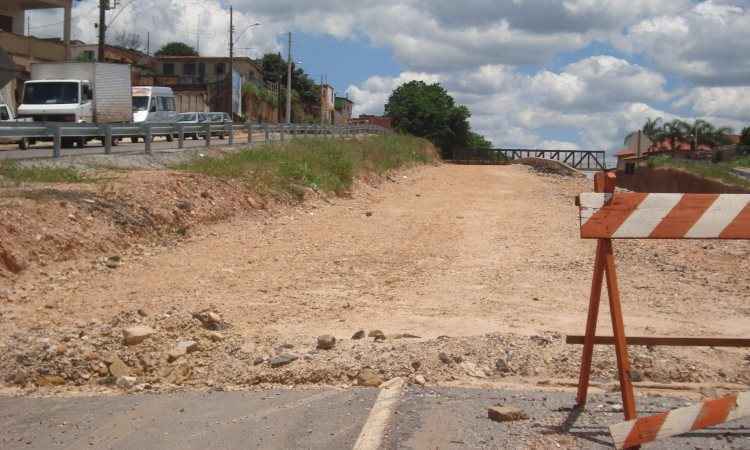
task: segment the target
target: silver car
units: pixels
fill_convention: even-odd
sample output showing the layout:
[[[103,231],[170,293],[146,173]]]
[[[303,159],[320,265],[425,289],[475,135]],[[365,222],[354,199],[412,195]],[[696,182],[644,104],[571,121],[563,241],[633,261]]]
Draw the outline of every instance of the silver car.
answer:
[[[212,124],[218,124],[233,123],[232,119],[228,113],[222,112],[210,112],[206,114]],[[221,130],[212,131],[212,136],[217,136],[221,139],[224,139],[225,133],[223,129]]]
[[[195,125],[205,123],[208,119],[206,113],[200,112],[187,112],[185,113],[180,113],[177,117],[177,123],[180,123],[188,125]],[[193,140],[197,140],[199,137],[199,133],[195,132],[191,132],[189,133],[185,133],[185,137],[192,137]]]

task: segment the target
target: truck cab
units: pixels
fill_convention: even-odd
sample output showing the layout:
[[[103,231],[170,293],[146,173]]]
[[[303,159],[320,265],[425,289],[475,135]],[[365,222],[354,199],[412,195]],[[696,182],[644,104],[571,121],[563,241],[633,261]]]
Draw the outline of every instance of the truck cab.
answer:
[[[65,122],[88,123],[93,122],[93,109],[92,105],[93,93],[90,81],[86,80],[58,79],[60,80],[35,80],[27,81],[24,85],[23,100],[18,110],[19,117],[27,117],[39,122]]]

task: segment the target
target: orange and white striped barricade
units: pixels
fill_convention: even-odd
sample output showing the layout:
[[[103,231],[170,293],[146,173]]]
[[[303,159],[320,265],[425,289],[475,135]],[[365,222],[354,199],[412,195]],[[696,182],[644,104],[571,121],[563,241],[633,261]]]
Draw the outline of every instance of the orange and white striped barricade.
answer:
[[[584,407],[587,396],[594,343],[614,343],[616,350],[617,362],[625,419],[632,420],[636,418],[636,412],[633,388],[630,378],[630,367],[612,243],[612,239],[750,239],[750,194],[670,194],[648,193],[615,193],[616,176],[610,172],[601,172],[594,175],[595,192],[578,195],[577,203],[580,208],[581,239],[598,239],[585,335],[582,337],[583,347],[577,397],[578,407]],[[748,339],[653,338],[639,337],[639,342],[654,345],[666,343],[673,345],[710,345],[720,340],[728,346],[747,346]],[[613,332],[613,338],[597,337],[595,333],[603,282],[606,277]],[[575,343],[577,336],[568,336],[568,343]]]
[[[642,444],[723,423],[745,417],[750,416],[750,391],[717,399],[706,400],[698,404],[677,409],[656,415],[643,417],[613,425],[609,427],[615,445],[618,449],[635,447]]]

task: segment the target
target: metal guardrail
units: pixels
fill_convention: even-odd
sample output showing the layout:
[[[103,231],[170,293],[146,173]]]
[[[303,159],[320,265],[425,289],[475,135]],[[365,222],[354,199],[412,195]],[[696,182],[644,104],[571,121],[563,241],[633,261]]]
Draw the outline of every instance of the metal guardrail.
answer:
[[[341,137],[362,134],[385,134],[389,130],[376,125],[325,126],[308,124],[207,123],[195,124],[171,123],[149,123],[101,124],[50,122],[0,122],[0,138],[20,139],[51,140],[53,144],[53,158],[61,157],[62,142],[64,138],[93,138],[102,139],[104,146],[104,154],[111,154],[113,143],[117,138],[130,137],[144,138],[145,154],[151,154],[151,144],[154,136],[169,136],[176,137],[178,141],[178,148],[184,148],[185,136],[197,135],[205,139],[205,147],[211,146],[211,136],[228,135],[229,145],[233,145],[235,132],[240,131],[247,133],[247,144],[253,144],[253,133],[263,132],[263,143],[271,142],[271,136],[278,133],[280,141],[284,142],[285,136],[308,135],[326,137]]]

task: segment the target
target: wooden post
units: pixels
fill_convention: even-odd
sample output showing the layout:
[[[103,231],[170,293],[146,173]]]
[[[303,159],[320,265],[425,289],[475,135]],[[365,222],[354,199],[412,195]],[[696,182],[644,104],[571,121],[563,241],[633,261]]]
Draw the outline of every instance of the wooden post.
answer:
[[[615,265],[612,243],[611,239],[603,239],[604,245],[605,269],[613,331],[614,336],[620,385],[624,411],[626,420],[630,420],[636,418],[636,411],[633,387],[630,378],[630,372],[629,359],[625,335],[623,318],[620,300],[619,289]]]
[[[577,398],[577,405],[582,408],[586,403],[589,384],[595,333],[600,303],[602,286],[604,277],[604,246],[602,240],[598,240],[594,268],[586,328],[579,379]]]

